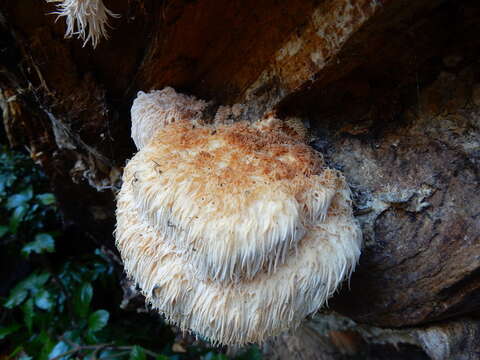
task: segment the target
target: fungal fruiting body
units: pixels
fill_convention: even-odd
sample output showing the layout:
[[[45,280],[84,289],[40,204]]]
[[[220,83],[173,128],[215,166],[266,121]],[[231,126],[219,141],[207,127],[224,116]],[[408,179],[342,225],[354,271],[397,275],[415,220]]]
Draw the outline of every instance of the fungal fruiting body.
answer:
[[[261,342],[268,337],[297,326],[306,316],[318,310],[351,273],[360,255],[362,234],[351,210],[350,191],[343,176],[337,171],[326,167],[320,155],[306,144],[302,132],[287,123],[272,117],[253,123],[209,124],[202,121],[201,113],[207,104],[190,97],[179,94],[170,88],[148,94],[140,93],[132,108],[132,134],[139,151],[126,165],[117,204],[116,244],[121,254],[127,274],[139,285],[148,302],[169,320],[184,330],[191,330],[215,343],[240,345],[251,342]]]
[[[108,17],[118,17],[118,15],[106,8],[102,0],[47,0],[47,2],[53,2],[58,3],[56,12],[52,12],[60,17],[65,17],[67,28],[64,37],[69,38],[73,36],[78,36],[84,43],[84,47],[90,40],[94,49],[102,37],[108,39],[108,35],[106,29],[108,25]]]

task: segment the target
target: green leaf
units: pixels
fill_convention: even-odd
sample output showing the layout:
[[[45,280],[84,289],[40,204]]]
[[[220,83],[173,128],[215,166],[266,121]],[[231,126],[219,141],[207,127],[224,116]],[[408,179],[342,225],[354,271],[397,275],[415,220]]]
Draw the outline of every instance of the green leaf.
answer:
[[[16,207],[13,213],[10,218],[9,226],[10,230],[13,234],[16,234],[18,227],[22,221],[24,217],[28,211],[29,208],[28,205],[21,205],[17,207]]]
[[[95,332],[100,330],[106,326],[108,322],[109,318],[109,312],[105,310],[97,310],[97,311],[91,314],[88,320],[88,326],[89,330]]]
[[[24,284],[24,286],[30,290],[32,290],[34,293],[42,289],[46,282],[50,279],[51,275],[50,273],[46,272],[43,273],[36,273],[32,274],[20,283]]]
[[[68,340],[71,342],[76,343],[80,343],[81,341],[81,335],[83,332],[83,330],[79,328],[75,328],[77,329],[67,331],[63,334],[63,338]]]
[[[8,226],[0,225],[0,238],[2,237],[9,231],[9,227]]]
[[[4,304],[4,307],[11,309],[21,304],[26,298],[28,294],[28,289],[20,283],[16,286],[16,287],[12,289],[9,296]]]
[[[22,305],[22,309],[24,320],[24,321],[30,333],[32,332],[34,314],[34,310],[33,306],[34,306],[33,300],[34,299],[30,298]]]
[[[27,199],[30,200],[33,198],[33,189],[32,185],[29,185],[25,190],[20,193],[25,196],[26,196]]]
[[[36,196],[36,199],[40,201],[41,204],[46,205],[50,205],[54,203],[55,203],[55,196],[51,193],[43,193],[45,194],[40,194]]]
[[[162,354],[160,355],[159,355],[154,359],[157,360],[169,360],[171,359],[167,356]]]
[[[39,254],[49,252],[47,253],[52,253],[55,249],[55,245],[53,237],[49,234],[45,233],[41,233],[36,235],[34,241],[27,244],[22,248],[22,253],[27,256],[33,252]]]
[[[96,336],[96,332],[92,330],[88,329],[84,334],[83,338],[85,343],[91,345],[96,344],[100,342],[99,338]],[[79,325],[81,326],[81,321]]]
[[[255,346],[252,346],[235,358],[237,360],[261,360],[262,358],[262,354],[259,348],[260,347],[253,345]]]
[[[34,214],[37,209],[39,208],[39,204],[33,204],[30,208],[30,213],[27,218],[30,220],[32,218],[33,220],[33,217],[37,214]]]
[[[51,359],[61,355],[70,350],[70,346],[65,342],[64,341],[60,341],[55,345],[51,351],[48,356],[48,359]],[[62,357],[61,360],[66,359],[66,357]]]
[[[4,327],[0,327],[0,340],[4,339],[4,338],[18,330],[20,327],[21,329],[21,325],[17,323],[14,323],[14,324]]]
[[[17,177],[16,176],[13,172],[5,172],[0,175],[0,193],[4,192],[5,189],[13,184]]]
[[[11,209],[16,208],[27,203],[28,201],[32,199],[33,195],[33,191],[32,186],[29,186],[29,187],[20,193],[10,196],[7,201],[6,208],[10,210]]]
[[[134,345],[132,349],[129,356],[129,360],[146,360],[146,356],[145,352],[143,348],[137,345]]]
[[[49,311],[53,308],[54,304],[54,302],[51,295],[47,290],[43,289],[41,290],[35,294],[35,305],[40,309]]]
[[[10,210],[24,204],[28,201],[27,197],[21,194],[14,194],[9,197],[5,206],[8,210]]]
[[[41,342],[43,345],[39,357],[38,355],[38,360],[47,360],[49,356],[49,355],[53,349],[55,343],[54,342],[49,336],[47,333],[42,331],[42,334],[40,334],[40,338]]]
[[[24,347],[23,344],[19,344],[21,345],[16,346],[13,351],[10,352],[7,359],[17,359],[18,356],[18,360],[21,359],[23,359],[23,355],[26,353],[20,354],[20,353],[24,351]]]
[[[30,356],[24,353],[22,353],[18,358],[18,360],[31,360],[34,359]]]
[[[74,296],[73,303],[74,301],[74,309],[76,314],[81,318],[85,318],[88,314],[90,305],[93,295],[93,287],[89,282],[85,282],[78,288]]]
[[[36,293],[42,289],[44,284],[48,281],[50,277],[50,273],[34,273],[29,276],[17,284],[11,291],[9,296],[4,304],[5,308],[13,308],[21,304],[25,300],[28,295],[29,291]]]

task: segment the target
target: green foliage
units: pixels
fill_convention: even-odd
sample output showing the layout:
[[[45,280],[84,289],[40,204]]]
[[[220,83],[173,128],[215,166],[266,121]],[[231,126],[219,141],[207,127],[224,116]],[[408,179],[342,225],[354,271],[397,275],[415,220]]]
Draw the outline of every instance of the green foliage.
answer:
[[[105,310],[98,310],[89,315],[88,322],[88,330],[92,333],[94,333],[102,329],[107,325],[109,317],[109,312]]]
[[[90,303],[92,299],[93,295],[93,288],[90,282],[83,282],[77,290],[74,295],[73,302],[76,315],[82,318],[86,317],[89,311]]]
[[[147,357],[146,356],[144,349],[141,347],[136,345],[136,346],[133,347],[129,355],[129,360],[146,360]]]
[[[22,327],[21,326],[21,325],[17,323],[13,323],[9,325],[11,326],[5,327],[0,327],[0,340],[4,339],[7,336],[15,332]]]
[[[31,253],[35,253],[39,254],[47,252],[50,253],[54,252],[54,240],[52,236],[48,234],[44,233],[40,233],[35,236],[35,240],[31,242],[26,244],[22,249],[22,253],[27,256]]]
[[[227,356],[201,344],[184,346],[186,353],[174,353],[172,348],[175,337],[169,326],[151,316],[122,311],[119,306],[121,299],[119,275],[122,271],[100,250],[71,254],[60,249],[67,240],[60,230],[60,221],[54,195],[49,192],[47,180],[25,155],[0,148],[0,266],[7,263],[7,272],[18,273],[16,282],[12,283],[4,297],[0,299],[0,357],[7,359],[63,360],[78,359],[182,360],[187,359],[226,360]],[[258,349],[251,348],[237,359],[262,359]],[[5,266],[0,276],[4,276]]]

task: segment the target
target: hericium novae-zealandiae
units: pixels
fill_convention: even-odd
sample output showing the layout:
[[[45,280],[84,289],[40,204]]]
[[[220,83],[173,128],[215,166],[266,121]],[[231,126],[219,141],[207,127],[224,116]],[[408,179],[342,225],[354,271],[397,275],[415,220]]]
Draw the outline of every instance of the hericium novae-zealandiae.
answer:
[[[125,167],[123,185],[118,197],[117,210],[116,243],[121,254],[127,274],[139,285],[148,302],[171,322],[183,329],[192,331],[218,344],[243,344],[262,341],[269,337],[296,326],[308,315],[318,310],[352,272],[360,254],[362,235],[352,213],[350,189],[340,171],[326,167],[321,155],[306,144],[304,133],[300,127],[271,116],[256,122],[206,123],[201,116],[207,104],[194,98],[176,93],[171,87],[160,91],[140,92],[132,107],[132,135],[138,151]]]

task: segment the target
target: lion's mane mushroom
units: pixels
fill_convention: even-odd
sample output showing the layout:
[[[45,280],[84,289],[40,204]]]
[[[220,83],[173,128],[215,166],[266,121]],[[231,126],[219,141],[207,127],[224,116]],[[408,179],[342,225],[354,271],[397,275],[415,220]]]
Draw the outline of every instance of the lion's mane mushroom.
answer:
[[[306,316],[318,310],[352,271],[360,255],[361,232],[352,214],[350,191],[343,176],[337,171],[326,167],[320,155],[306,144],[301,131],[273,117],[255,123],[203,124],[201,113],[207,104],[167,88],[149,93],[139,93],[132,108],[132,134],[139,151],[127,164],[123,176],[123,185],[118,197],[116,239],[128,275],[136,281],[149,302],[171,322],[186,330],[191,330],[219,344],[244,344],[250,342],[261,342],[266,338],[298,325]]]
[[[106,8],[102,0],[45,0],[49,2],[57,3],[57,11],[51,13],[59,16],[57,17],[65,17],[67,28],[65,32],[65,37],[69,38],[73,36],[78,36],[84,43],[84,47],[90,40],[94,49],[98,44],[101,37],[108,39],[108,34],[105,27],[108,26],[108,16],[115,17],[119,16]]]

